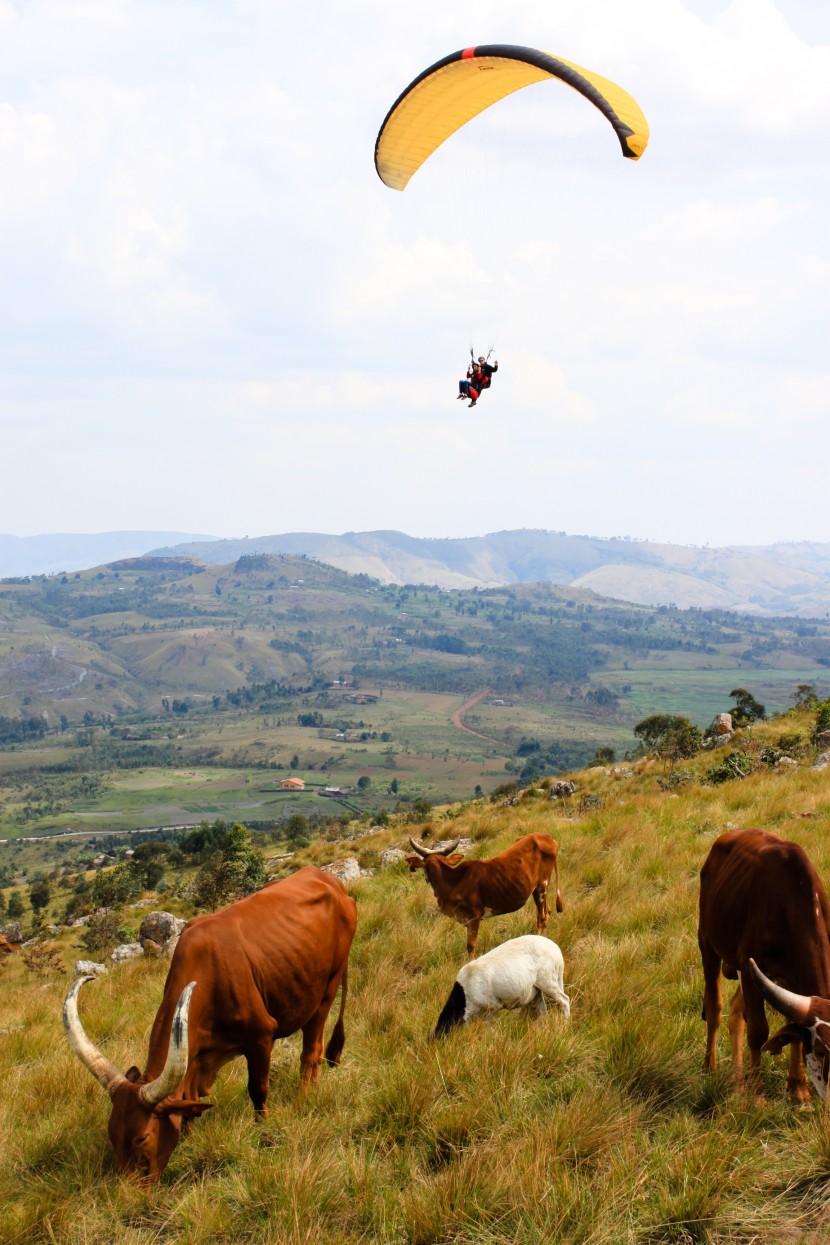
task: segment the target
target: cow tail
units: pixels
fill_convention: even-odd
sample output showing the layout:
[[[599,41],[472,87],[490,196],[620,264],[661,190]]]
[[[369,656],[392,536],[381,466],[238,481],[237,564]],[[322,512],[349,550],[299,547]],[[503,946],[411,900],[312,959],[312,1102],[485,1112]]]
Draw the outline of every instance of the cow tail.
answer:
[[[558,858],[558,849],[554,857],[554,869],[556,885],[556,909],[557,913],[563,913],[563,904],[560,892]]]
[[[325,1059],[328,1065],[333,1067],[338,1065],[345,1042],[344,1014],[347,996],[348,963],[344,969],[340,984],[341,994],[341,999],[339,1015],[325,1050]]]

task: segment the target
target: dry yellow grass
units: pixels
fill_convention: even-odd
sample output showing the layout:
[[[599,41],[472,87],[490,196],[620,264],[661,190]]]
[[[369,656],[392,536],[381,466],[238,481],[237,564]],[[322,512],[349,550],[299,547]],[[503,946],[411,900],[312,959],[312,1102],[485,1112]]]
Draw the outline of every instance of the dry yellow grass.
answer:
[[[215,1106],[176,1151],[162,1183],[149,1193],[116,1176],[106,1137],[107,1104],[100,1088],[70,1053],[59,1024],[66,979],[34,980],[16,957],[0,976],[0,1028],[26,1027],[0,1036],[0,1241],[68,1245],[210,1243],[540,1245],[558,1241],[600,1245],[670,1242],[818,1242],[829,1231],[830,1125],[824,1109],[796,1112],[785,1102],[785,1059],[764,1062],[765,1105],[732,1090],[726,1071],[703,1076],[702,980],[696,943],[697,873],[713,839],[727,824],[766,826],[805,845],[823,878],[830,879],[830,784],[825,771],[763,772],[740,783],[660,792],[653,765],[631,779],[595,771],[576,779],[602,798],[602,806],[577,816],[543,798],[529,798],[513,809],[474,803],[432,830],[472,836],[476,853],[489,857],[522,833],[546,830],[559,840],[565,913],[552,918],[548,933],[563,947],[573,1011],[569,1026],[555,1010],[539,1023],[517,1012],[462,1028],[442,1043],[425,1043],[464,956],[464,930],[440,915],[422,876],[397,867],[353,886],[361,915],[353,953],[343,1064],[324,1074],[319,1094],[298,1103],[296,1040],[275,1049],[268,1121],[255,1125],[240,1063],[225,1072],[216,1085]],[[89,1035],[122,1067],[142,1061],[165,970],[162,962],[128,962],[86,989],[81,1008]],[[480,951],[533,929],[532,908],[482,925]],[[405,841],[399,827],[353,844],[312,846],[302,858],[318,861]],[[66,932],[56,941],[68,965],[78,954]]]

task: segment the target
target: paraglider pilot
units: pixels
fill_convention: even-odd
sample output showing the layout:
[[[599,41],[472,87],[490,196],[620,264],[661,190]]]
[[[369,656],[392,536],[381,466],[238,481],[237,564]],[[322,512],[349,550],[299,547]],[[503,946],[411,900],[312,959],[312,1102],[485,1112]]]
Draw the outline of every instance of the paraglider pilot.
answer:
[[[484,356],[479,356],[478,360],[473,360],[467,370],[465,380],[459,381],[459,390],[458,399],[470,398],[469,406],[474,407],[482,391],[490,387],[493,374],[499,369],[497,360],[492,365],[487,362]]]

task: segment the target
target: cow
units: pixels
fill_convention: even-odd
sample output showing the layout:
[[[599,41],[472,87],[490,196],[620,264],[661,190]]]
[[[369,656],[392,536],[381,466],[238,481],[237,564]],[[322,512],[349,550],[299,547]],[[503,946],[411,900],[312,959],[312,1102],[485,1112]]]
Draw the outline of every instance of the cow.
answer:
[[[500,854],[488,860],[465,860],[454,855],[459,839],[437,849],[429,849],[410,836],[410,843],[417,855],[407,858],[411,871],[422,868],[434,893],[441,912],[467,927],[467,958],[474,957],[480,922],[486,917],[502,915],[520,910],[532,894],[537,910],[536,935],[545,934],[550,913],[546,894],[553,873],[556,881],[556,911],[561,913],[563,908],[559,885],[557,842],[547,834],[539,833],[522,837]]]
[[[64,1024],[71,1047],[110,1096],[112,1107],[108,1128],[119,1171],[132,1173],[149,1185],[160,1178],[186,1124],[213,1105],[202,1101],[223,1065],[242,1055],[247,1061],[249,1094],[257,1117],[265,1117],[271,1052],[274,1040],[303,1030],[299,1092],[318,1082],[323,1055],[324,1026],[338,988],[342,986],[340,1012],[324,1054],[328,1065],[339,1063],[345,1039],[344,1020],[348,959],[357,921],[356,904],[337,879],[310,865],[284,880],[273,882],[219,912],[198,917],[184,927],[171,961],[160,1006],[151,1030],[145,1072],[133,1066],[123,1075],[88,1039],[78,1015],[78,992],[89,976],[80,977],[71,987],[64,1003]]]
[[[704,975],[703,1018],[708,1026],[704,1070],[713,1071],[716,1066],[716,1040],[722,1009],[720,974],[740,983],[730,1007],[729,1029],[732,1052],[732,1076],[737,1082],[743,1078],[743,1041],[745,1029],[750,1053],[749,1083],[758,1089],[761,1054],[769,1034],[762,993],[749,963],[754,958],[787,990],[826,997],[830,994],[830,908],[825,890],[803,848],[761,828],[727,832],[715,841],[701,870],[698,938]],[[810,1100],[802,1060],[802,1039],[792,1044],[787,1089],[794,1103]],[[786,1041],[775,1045],[779,1051]]]
[[[0,932],[0,953],[10,953],[19,950],[21,946],[21,942],[12,940],[4,934]]]
[[[462,966],[445,1005],[438,1019],[433,1038],[445,1036],[452,1028],[479,1015],[491,1017],[503,1009],[530,1008],[538,1019],[547,1012],[546,996],[554,1000],[562,1009],[566,1018],[570,1018],[570,1001],[564,990],[564,960],[559,946],[544,936],[526,935],[505,942],[482,956]]]
[[[830,999],[800,995],[785,989],[766,977],[751,957],[748,964],[753,977],[764,998],[790,1022],[765,1043],[763,1049],[777,1055],[785,1045],[792,1043],[794,1048],[800,1045],[804,1048],[804,1059],[810,1079],[822,1099],[826,1101],[830,1063]]]

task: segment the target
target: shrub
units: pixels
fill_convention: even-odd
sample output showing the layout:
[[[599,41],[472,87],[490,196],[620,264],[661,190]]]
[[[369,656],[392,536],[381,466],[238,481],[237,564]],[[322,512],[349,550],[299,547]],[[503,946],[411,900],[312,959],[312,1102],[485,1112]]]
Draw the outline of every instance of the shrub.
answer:
[[[705,781],[710,784],[715,785],[736,779],[742,779],[750,775],[755,768],[755,763],[749,755],[743,752],[731,751],[705,772]]]
[[[81,942],[84,949],[91,953],[101,953],[111,949],[126,939],[126,932],[121,928],[118,916],[109,910],[105,910],[92,915],[81,938]]]
[[[57,952],[53,948],[49,948],[39,944],[34,944],[22,951],[22,960],[27,970],[39,977],[45,977],[51,973],[66,974],[66,970],[61,962]]]

